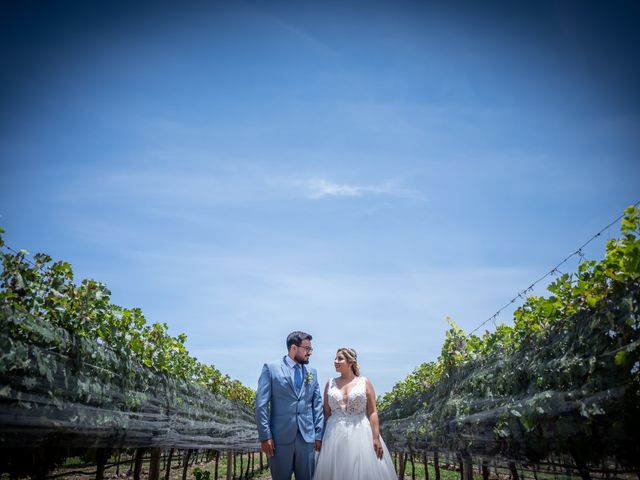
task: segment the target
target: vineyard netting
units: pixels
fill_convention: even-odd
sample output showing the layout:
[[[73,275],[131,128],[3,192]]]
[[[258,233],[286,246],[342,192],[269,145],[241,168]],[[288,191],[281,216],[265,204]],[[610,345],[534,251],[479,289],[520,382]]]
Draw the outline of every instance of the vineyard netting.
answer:
[[[103,284],[90,280],[74,284],[71,266],[64,262],[51,263],[49,256],[37,254],[29,261],[26,252],[2,252],[3,267],[0,277],[0,471],[29,475],[36,467],[30,468],[28,458],[52,466],[61,458],[90,450],[114,451],[118,449],[163,448],[256,451],[258,443],[253,411],[255,392],[218,371],[214,366],[202,364],[188,354],[184,344],[187,336],[170,337],[165,324],[148,325],[140,310],[123,308],[111,303],[110,293]]]
[[[622,238],[609,240],[603,261],[582,261],[576,275],[562,274],[549,288],[552,294],[549,298],[531,297],[516,311],[513,327],[502,325],[481,337],[467,335],[453,323],[438,361],[422,365],[381,400],[381,425],[385,439],[395,451],[415,451],[438,450],[455,452],[462,458],[476,457],[516,461],[521,464],[572,463],[586,479],[589,469],[614,464],[630,472],[640,472],[640,241],[638,237],[638,209],[630,206],[622,223]]]
[[[45,443],[58,446],[129,447],[223,448],[255,449],[257,438],[253,414],[247,406],[212,393],[200,385],[143,367],[127,357],[123,357],[94,341],[68,332],[32,316],[4,307],[0,316],[0,406],[0,440],[5,447],[24,447]]]

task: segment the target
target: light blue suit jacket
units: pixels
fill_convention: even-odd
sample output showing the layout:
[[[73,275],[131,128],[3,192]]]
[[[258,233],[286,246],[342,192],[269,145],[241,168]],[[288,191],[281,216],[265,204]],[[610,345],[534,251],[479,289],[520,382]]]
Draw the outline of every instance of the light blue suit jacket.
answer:
[[[298,430],[305,441],[310,443],[316,440],[322,440],[324,422],[321,395],[316,370],[307,366],[303,366],[303,383],[299,393],[295,391],[289,368],[284,358],[279,362],[269,363],[264,365],[259,379],[256,397],[256,419],[259,437],[260,441],[273,439],[276,445],[294,443]]]

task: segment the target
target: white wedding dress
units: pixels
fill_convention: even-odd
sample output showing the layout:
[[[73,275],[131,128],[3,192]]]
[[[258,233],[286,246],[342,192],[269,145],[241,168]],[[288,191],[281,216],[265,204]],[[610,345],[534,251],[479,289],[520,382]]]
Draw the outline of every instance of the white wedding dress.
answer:
[[[378,459],[373,448],[373,436],[370,423],[366,413],[366,377],[359,377],[356,384],[350,392],[346,401],[333,378],[329,381],[328,398],[331,415],[326,424],[321,450],[318,457],[313,480],[395,480],[397,477],[391,457],[387,448],[381,438],[384,454],[382,459]]]

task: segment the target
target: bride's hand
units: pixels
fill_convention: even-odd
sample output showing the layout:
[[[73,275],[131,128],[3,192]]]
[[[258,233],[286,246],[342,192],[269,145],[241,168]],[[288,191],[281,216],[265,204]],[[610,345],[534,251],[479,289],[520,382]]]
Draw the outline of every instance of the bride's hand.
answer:
[[[383,455],[383,450],[381,442],[379,438],[373,440],[373,444],[374,450],[378,459],[382,459]]]

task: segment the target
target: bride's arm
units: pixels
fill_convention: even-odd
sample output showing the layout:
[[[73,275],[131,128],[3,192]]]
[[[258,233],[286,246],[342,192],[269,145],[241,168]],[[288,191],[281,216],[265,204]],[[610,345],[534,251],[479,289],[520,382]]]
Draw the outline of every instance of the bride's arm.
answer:
[[[324,419],[325,423],[326,423],[328,419],[331,415],[331,411],[328,400],[328,396],[329,380],[326,384],[324,391],[323,406]]]
[[[374,388],[368,378],[366,379],[367,415],[369,419],[373,436],[373,447],[377,457],[381,459],[383,455],[383,448],[380,439],[379,426],[379,422],[376,405]]]

